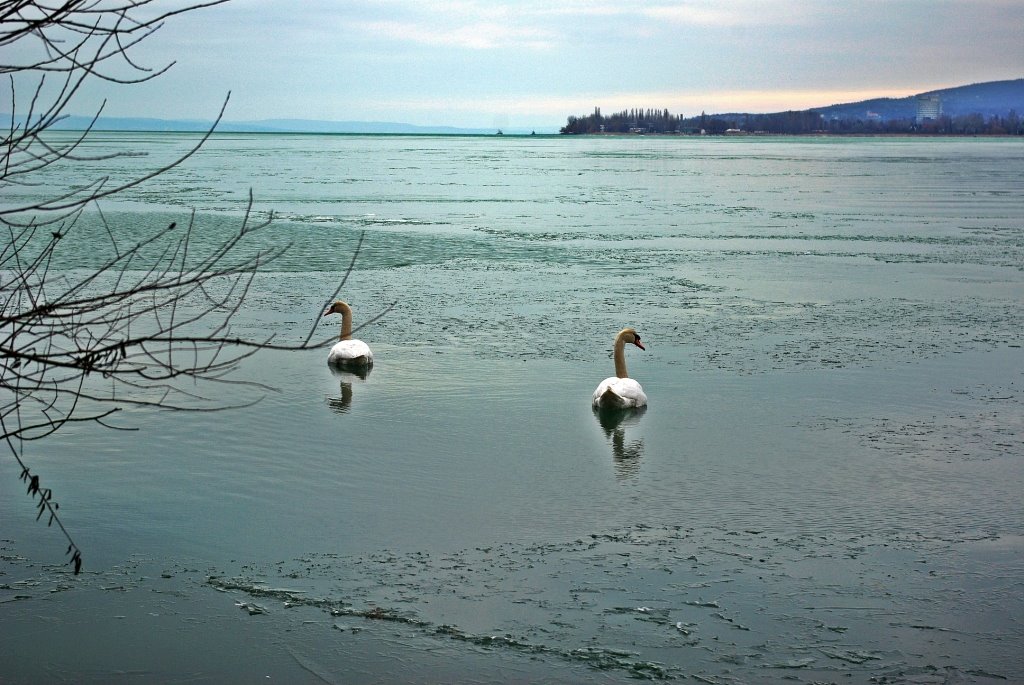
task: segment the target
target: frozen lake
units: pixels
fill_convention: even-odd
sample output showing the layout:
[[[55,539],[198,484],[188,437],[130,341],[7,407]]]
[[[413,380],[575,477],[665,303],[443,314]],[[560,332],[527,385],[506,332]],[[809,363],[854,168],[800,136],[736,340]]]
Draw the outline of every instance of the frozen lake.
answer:
[[[102,206],[109,223],[127,241],[196,212],[198,243],[236,229],[251,186],[258,210],[278,216],[260,240],[292,248],[255,281],[239,330],[299,340],[316,321],[363,233],[363,248],[343,293],[360,323],[395,302],[387,316],[357,334],[374,349],[376,364],[366,377],[333,373],[323,352],[258,354],[238,376],[276,388],[249,409],[184,414],[129,410],[117,420],[135,432],[73,426],[26,449],[25,459],[53,492],[86,563],[81,577],[62,566],[65,541],[36,518],[13,459],[0,460],[0,682],[618,682],[642,678],[711,682],[1001,682],[1024,679],[1024,505],[1024,364],[1024,143],[1009,139],[277,136],[221,134],[181,167]],[[628,368],[650,397],[647,412],[608,420],[590,410],[592,389],[612,372],[611,339],[625,325],[639,330],[647,350],[627,349]],[[94,146],[150,153],[87,171],[127,175],[187,147],[192,137],[174,134],[103,134]],[[103,260],[107,233],[86,219],[63,243],[58,270],[92,268]],[[336,316],[316,323],[324,338],[338,330]]]

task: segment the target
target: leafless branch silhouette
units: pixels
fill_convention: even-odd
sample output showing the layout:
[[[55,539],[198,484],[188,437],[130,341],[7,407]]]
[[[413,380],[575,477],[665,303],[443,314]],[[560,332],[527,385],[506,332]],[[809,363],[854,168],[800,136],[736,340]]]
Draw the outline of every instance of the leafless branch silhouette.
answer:
[[[64,2],[0,2],[0,76],[9,80],[11,114],[0,146],[0,229],[7,234],[0,253],[0,437],[8,445],[41,517],[60,528],[68,542],[67,554],[76,574],[82,569],[82,552],[60,520],[58,503],[26,464],[25,445],[44,439],[72,423],[90,422],[116,429],[115,416],[127,406],[183,411],[230,408],[204,395],[202,388],[221,383],[265,389],[234,374],[242,362],[261,349],[300,350],[322,347],[333,340],[314,340],[321,309],[312,313],[309,331],[297,342],[277,342],[273,333],[254,338],[237,334],[233,326],[258,273],[288,249],[288,243],[257,247],[251,238],[268,228],[275,217],[255,218],[251,193],[238,229],[213,245],[196,245],[194,210],[182,225],[175,221],[130,245],[122,244],[100,209],[98,202],[145,182],[185,162],[209,139],[224,113],[230,93],[211,127],[178,158],[119,182],[102,175],[70,188],[26,195],[32,199],[19,203],[16,188],[38,189],[41,171],[113,159],[126,153],[93,153],[87,145],[102,107],[85,131],[49,136],[86,79],[135,84],[157,77],[173,65],[146,69],[129,58],[129,50],[154,34],[167,18],[227,1],[195,2],[166,11],[156,10],[156,0],[81,0]],[[109,257],[98,267],[84,272],[60,269],[59,245],[72,239],[86,212],[106,230]],[[361,235],[337,288],[324,302],[331,302],[351,275],[362,244]],[[36,79],[24,105],[17,90],[27,77]],[[25,56],[22,62],[9,62],[12,54]],[[363,326],[385,315],[389,307]]]

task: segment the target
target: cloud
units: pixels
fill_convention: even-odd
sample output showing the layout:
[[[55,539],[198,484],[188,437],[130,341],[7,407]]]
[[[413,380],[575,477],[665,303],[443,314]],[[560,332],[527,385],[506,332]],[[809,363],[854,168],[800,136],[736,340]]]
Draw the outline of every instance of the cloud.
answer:
[[[348,27],[357,32],[372,36],[387,36],[388,40],[422,45],[477,50],[520,48],[532,50],[550,49],[555,43],[555,37],[550,31],[514,26],[492,21],[478,21],[458,24],[443,24],[390,21],[351,22]]]
[[[530,11],[524,11],[514,3],[490,2],[477,2],[473,0],[422,0],[418,3],[404,0],[384,0],[383,2],[355,3],[340,14],[349,17],[341,21],[344,28],[362,37],[381,42],[472,50],[524,49],[531,50],[547,50],[557,44],[560,36],[546,24],[533,21],[535,14]]]
[[[792,25],[807,22],[817,14],[816,5],[799,0],[778,0],[768,3],[758,0],[734,0],[726,4],[715,0],[690,0],[686,2],[656,2],[608,3],[573,0],[552,3],[547,0],[512,2],[464,0],[428,0],[417,2],[391,1],[356,4],[357,10],[348,12],[354,19],[343,22],[346,28],[362,36],[384,41],[473,50],[523,49],[530,50],[549,50],[568,45],[586,35],[653,35],[674,30],[681,25],[707,29],[746,26]]]
[[[792,26],[810,23],[818,15],[823,3],[814,4],[792,1],[768,3],[749,0],[735,0],[725,3],[708,0],[695,0],[690,2],[663,4],[638,9],[639,13],[649,18],[674,24],[701,27],[715,27],[724,28],[742,26],[754,26],[761,27],[785,25]]]

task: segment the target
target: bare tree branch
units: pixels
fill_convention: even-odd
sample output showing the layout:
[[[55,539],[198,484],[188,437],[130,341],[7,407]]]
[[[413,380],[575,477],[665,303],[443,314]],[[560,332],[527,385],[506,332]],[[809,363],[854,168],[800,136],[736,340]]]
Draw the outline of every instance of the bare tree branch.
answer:
[[[85,164],[118,159],[135,153],[89,151],[86,147],[103,107],[80,134],[51,135],[75,96],[88,80],[135,84],[155,78],[172,66],[145,67],[130,57],[129,51],[156,33],[166,20],[193,10],[221,4],[227,0],[188,3],[169,9],[159,9],[160,0],[0,1],[0,78],[9,83],[11,115],[0,135],[0,227],[7,244],[0,243],[0,436],[21,468],[21,478],[49,526],[56,524],[68,541],[69,562],[78,574],[82,565],[81,551],[58,517],[59,505],[25,462],[25,448],[74,423],[92,423],[116,429],[131,429],[110,422],[126,406],[180,411],[215,410],[248,406],[260,398],[225,403],[209,399],[201,389],[225,384],[264,393],[272,388],[234,375],[244,361],[260,350],[304,350],[324,346],[334,340],[313,341],[321,309],[312,316],[309,331],[297,342],[278,342],[273,332],[253,337],[239,333],[233,325],[259,273],[286,251],[290,245],[272,242],[262,248],[256,239],[272,225],[273,213],[262,219],[255,217],[251,192],[238,228],[213,244],[196,245],[195,212],[182,224],[173,222],[126,246],[100,209],[100,201],[144,183],[184,163],[206,143],[223,116],[231,94],[226,97],[213,124],[192,146],[172,160],[116,182],[103,174],[62,189],[45,184],[40,174],[73,170]],[[61,247],[87,218],[98,220],[109,241],[109,256],[87,274],[59,269]],[[351,275],[363,243],[360,236],[346,271],[328,301],[333,300]],[[387,313],[390,306],[363,326]]]

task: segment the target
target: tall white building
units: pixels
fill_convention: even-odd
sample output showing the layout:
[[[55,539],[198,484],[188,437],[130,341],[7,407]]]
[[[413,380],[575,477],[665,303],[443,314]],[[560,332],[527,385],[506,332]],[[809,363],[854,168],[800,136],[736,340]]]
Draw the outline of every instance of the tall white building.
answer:
[[[928,120],[937,120],[940,116],[942,112],[941,100],[938,95],[926,95],[917,97],[917,103],[916,122],[920,124]]]

